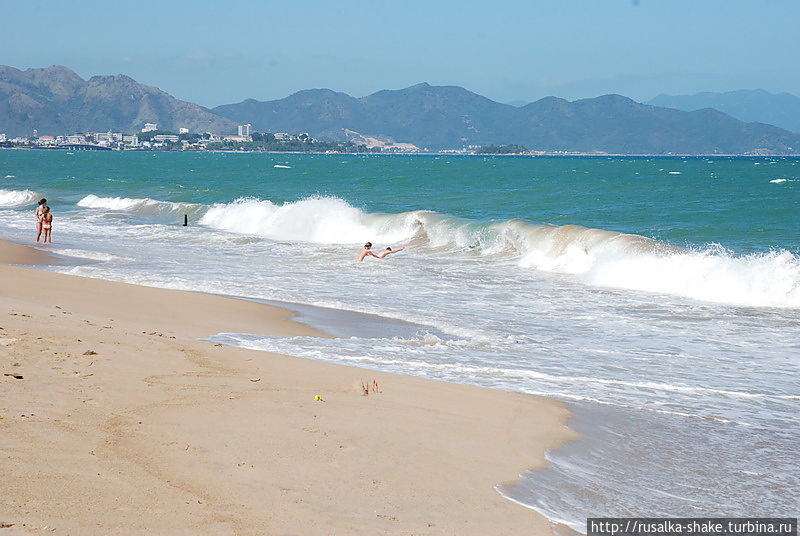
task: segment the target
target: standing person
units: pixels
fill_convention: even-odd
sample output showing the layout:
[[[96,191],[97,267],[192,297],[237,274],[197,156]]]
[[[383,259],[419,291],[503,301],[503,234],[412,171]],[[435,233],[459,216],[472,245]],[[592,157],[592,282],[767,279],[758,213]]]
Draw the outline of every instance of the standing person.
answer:
[[[50,206],[45,206],[42,218],[42,228],[44,235],[43,243],[52,243],[51,237],[53,216],[50,210]]]
[[[38,243],[42,234],[42,219],[44,212],[44,208],[46,205],[46,199],[42,198],[38,203],[38,205],[35,210],[36,224],[36,232],[37,230],[36,242]]]
[[[367,242],[358,253],[356,258],[356,262],[362,262],[365,257],[368,256],[376,257],[378,256],[371,252],[372,242]]]

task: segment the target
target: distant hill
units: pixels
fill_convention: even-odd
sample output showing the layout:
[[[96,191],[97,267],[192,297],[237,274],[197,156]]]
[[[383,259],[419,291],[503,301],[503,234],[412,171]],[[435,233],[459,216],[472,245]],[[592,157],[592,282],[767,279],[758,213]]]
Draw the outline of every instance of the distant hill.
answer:
[[[713,108],[746,122],[760,122],[774,125],[793,132],[800,132],[800,97],[787,93],[774,94],[761,89],[741,90],[722,93],[704,92],[691,95],[660,95],[647,102],[652,105],[673,108],[688,111],[698,110],[704,108]]]
[[[264,102],[251,99],[209,110],[198,105],[179,100],[154,87],[143,85],[124,75],[95,76],[86,81],[65,66],[23,70],[0,65],[0,132],[13,136],[30,136],[35,128],[40,135],[106,131],[136,132],[147,122],[157,123],[162,131],[185,127],[195,132],[233,133],[237,123],[251,123],[257,131],[307,133],[317,138],[335,141],[360,140],[385,147],[443,149],[477,146],[523,145],[533,150],[635,154],[780,153],[800,154],[800,136],[765,123],[746,123],[713,109],[686,111],[637,103],[623,96],[611,95],[574,101],[548,97],[520,107],[499,103],[457,86],[434,86],[424,83],[398,90],[384,90],[359,98],[326,89],[304,90],[282,99]]]
[[[359,100],[346,94],[326,89],[302,90],[288,97],[279,100],[264,102],[249,99],[237,104],[219,106],[211,110],[216,114],[239,123],[251,123],[255,130],[269,132],[287,132],[291,133],[306,132],[312,133],[315,137],[340,141],[346,141],[346,135],[343,130],[349,125],[361,124],[365,121],[364,112]]]
[[[84,80],[68,67],[56,66],[22,71],[12,67],[0,66],[0,132],[13,136],[31,136],[34,128],[42,135],[53,135],[80,132],[110,131],[133,132],[140,130],[145,122],[157,123],[162,130],[175,130],[179,127],[185,127],[195,132],[233,132],[237,126],[229,120],[215,115],[199,105],[179,100],[154,87],[142,85],[126,75],[97,76]]]
[[[384,90],[359,99],[326,89],[318,89],[301,91],[283,99],[263,102],[248,100],[241,103],[216,107],[213,112],[236,121],[250,122],[258,130],[295,132],[303,129],[318,137],[339,140],[346,140],[346,131],[354,131],[367,136],[381,137],[429,148],[451,148],[473,143],[483,144],[483,138],[501,136],[504,130],[502,121],[511,117],[515,108],[495,102],[459,87],[450,86],[434,87],[427,84],[419,84],[402,90]]]
[[[553,144],[560,148],[577,147],[582,151],[598,150],[615,153],[629,153],[742,154],[756,152],[800,154],[800,136],[770,125],[742,122],[716,110],[707,109],[689,112],[641,104],[620,95],[607,95],[571,102],[551,97],[534,102],[521,109],[527,113],[529,124],[536,133],[534,140],[541,144]],[[531,142],[522,140],[523,146]]]
[[[304,90],[283,99],[262,102],[254,100],[216,107],[212,111],[237,122],[252,123],[257,130],[294,132],[307,131],[317,137],[338,140],[346,140],[346,131],[408,143],[431,149],[455,148],[467,145],[493,145],[520,144],[536,150],[623,153],[688,153],[727,153],[738,154],[752,152],[800,153],[800,136],[770,125],[742,122],[722,112],[707,109],[690,112],[642,104],[616,94],[571,102],[553,97],[548,97],[521,107],[498,103],[460,87],[450,86],[432,86],[423,83],[400,90],[383,90],[360,99],[326,89]]]

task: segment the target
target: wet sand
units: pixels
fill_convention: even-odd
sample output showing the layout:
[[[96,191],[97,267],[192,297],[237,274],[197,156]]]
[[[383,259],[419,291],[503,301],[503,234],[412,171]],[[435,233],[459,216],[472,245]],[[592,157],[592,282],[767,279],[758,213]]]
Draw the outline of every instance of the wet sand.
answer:
[[[299,535],[452,534],[551,534],[554,527],[539,514],[500,497],[494,486],[543,463],[543,452],[575,436],[564,424],[568,413],[559,402],[524,395],[384,373],[292,357],[216,345],[199,340],[223,331],[284,335],[326,336],[313,328],[291,321],[292,312],[279,307],[218,296],[137,286],[0,265],[0,416],[0,523],[10,524],[3,534],[295,534]],[[24,246],[0,243],[0,264],[48,263],[47,254]],[[375,381],[379,390],[364,396],[361,384]]]

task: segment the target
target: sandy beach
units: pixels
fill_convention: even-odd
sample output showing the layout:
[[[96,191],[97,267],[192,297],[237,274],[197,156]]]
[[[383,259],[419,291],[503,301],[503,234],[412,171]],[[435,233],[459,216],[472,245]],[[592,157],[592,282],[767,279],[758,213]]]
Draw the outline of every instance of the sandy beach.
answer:
[[[0,266],[2,317],[0,324],[0,452],[0,521],[4,534],[214,534],[293,535],[456,534],[460,535],[551,534],[555,528],[542,516],[501,497],[493,487],[543,463],[543,453],[575,436],[564,424],[568,413],[559,402],[506,392],[439,382],[212,344],[199,339],[228,331],[284,336],[325,335],[291,320],[291,312],[277,307],[211,295],[149,288],[11,266]],[[0,245],[1,264],[38,264],[51,262],[45,252],[5,242]],[[360,383],[377,381],[380,392],[363,395]]]

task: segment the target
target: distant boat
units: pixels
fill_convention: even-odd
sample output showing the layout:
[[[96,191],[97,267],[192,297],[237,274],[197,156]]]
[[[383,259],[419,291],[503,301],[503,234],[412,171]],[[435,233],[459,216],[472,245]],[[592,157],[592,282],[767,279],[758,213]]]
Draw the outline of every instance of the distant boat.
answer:
[[[276,164],[272,167],[277,168],[291,169],[291,166],[278,164]]]

